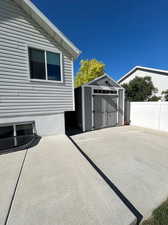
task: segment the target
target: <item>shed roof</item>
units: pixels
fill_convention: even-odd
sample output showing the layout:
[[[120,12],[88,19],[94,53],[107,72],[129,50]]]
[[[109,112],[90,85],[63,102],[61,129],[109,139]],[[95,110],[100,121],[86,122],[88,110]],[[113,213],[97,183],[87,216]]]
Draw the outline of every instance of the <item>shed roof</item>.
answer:
[[[122,88],[119,83],[114,80],[111,76],[106,73],[105,72],[102,76],[98,77],[95,79],[91,81],[84,85],[94,85],[102,79],[104,78],[108,79],[112,87],[113,85],[114,87],[114,83],[116,87],[121,88]]]
[[[11,1],[15,1],[20,7],[24,9],[27,14],[35,21],[57,42],[71,55],[74,59],[79,56],[81,52],[66,36],[50,21],[30,0],[13,0]]]

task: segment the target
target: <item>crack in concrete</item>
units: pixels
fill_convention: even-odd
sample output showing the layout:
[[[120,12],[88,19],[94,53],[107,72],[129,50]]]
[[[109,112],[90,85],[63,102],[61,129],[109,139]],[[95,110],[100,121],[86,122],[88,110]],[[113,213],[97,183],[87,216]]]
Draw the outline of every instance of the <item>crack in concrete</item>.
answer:
[[[4,225],[7,225],[9,216],[11,211],[12,206],[14,201],[17,189],[19,182],[23,169],[26,158],[27,157],[28,149],[27,149],[24,156],[21,166],[17,180],[15,186],[14,190],[10,203],[6,217]]]

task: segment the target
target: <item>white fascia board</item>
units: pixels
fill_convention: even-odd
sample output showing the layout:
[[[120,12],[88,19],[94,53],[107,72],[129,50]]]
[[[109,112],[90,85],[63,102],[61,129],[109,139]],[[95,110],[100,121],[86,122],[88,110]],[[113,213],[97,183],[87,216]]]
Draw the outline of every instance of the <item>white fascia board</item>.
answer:
[[[106,77],[112,81],[120,88],[122,88],[122,86],[117,82],[109,75],[106,73],[105,72],[102,76],[98,77],[91,81],[86,84],[82,85],[83,86],[90,85],[95,82],[105,77]]]
[[[113,81],[113,82],[119,86],[119,88],[121,88],[123,87],[110,76],[111,75],[106,74],[104,75]]]
[[[85,85],[89,85],[96,81],[97,81],[106,76],[104,73],[102,76],[98,77],[93,80],[92,80]]]
[[[81,52],[66,36],[50,21],[35,5],[29,0],[12,0],[14,1],[22,8],[26,11],[27,14],[31,16],[31,18],[37,22],[41,27],[65,49],[69,52],[70,55],[72,55],[73,59],[77,58],[81,53]]]
[[[168,71],[166,70],[162,70],[153,68],[138,66],[136,66],[132,69],[118,80],[118,84],[119,83],[128,77],[134,72],[139,69],[140,70],[145,70],[150,72],[163,73],[168,75]]]
[[[148,67],[136,66],[136,69],[147,70],[148,71],[155,72],[168,74],[168,71],[166,70],[159,70],[161,69],[152,68]]]
[[[122,81],[135,71],[138,67],[137,66],[133,68],[127,73],[118,80],[118,84],[119,83]]]

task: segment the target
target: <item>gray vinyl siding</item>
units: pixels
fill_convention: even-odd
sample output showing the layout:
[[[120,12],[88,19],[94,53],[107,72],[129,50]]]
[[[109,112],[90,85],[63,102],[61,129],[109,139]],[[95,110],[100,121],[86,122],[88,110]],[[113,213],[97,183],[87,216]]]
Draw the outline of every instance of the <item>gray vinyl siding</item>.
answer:
[[[123,94],[124,90],[122,89],[119,90],[119,94],[118,109],[118,114],[119,112],[118,119],[118,125],[123,125],[124,110],[124,104],[123,106],[124,102],[124,92]]]
[[[88,131],[92,129],[92,89],[89,87],[84,87],[84,106],[85,112],[84,110],[85,116],[85,130]]]
[[[76,114],[75,114],[76,116],[76,120],[77,124],[76,124],[79,129],[80,127],[81,131],[83,127],[82,126],[82,118],[83,120],[82,115],[82,88],[80,87],[78,88],[76,88],[75,91],[75,108]]]
[[[120,87],[117,83],[112,80],[111,80],[106,77],[102,77],[101,79],[97,80],[90,85],[104,86],[107,86],[108,84],[109,82],[110,86],[117,87],[117,88]],[[108,83],[106,83],[107,81]]]
[[[131,120],[130,122],[130,109],[131,105],[129,101],[126,100],[125,102],[125,106],[124,117],[124,121],[127,125],[130,124]]]
[[[0,0],[0,118],[6,117],[24,116],[46,114],[54,114],[73,110],[73,100],[72,79],[73,63],[71,57],[47,34],[44,31],[41,27],[37,24],[20,8],[17,5],[13,0]],[[40,82],[30,81],[29,76],[28,49],[28,46],[30,46],[52,51],[61,51],[63,55],[63,83],[47,82]]]

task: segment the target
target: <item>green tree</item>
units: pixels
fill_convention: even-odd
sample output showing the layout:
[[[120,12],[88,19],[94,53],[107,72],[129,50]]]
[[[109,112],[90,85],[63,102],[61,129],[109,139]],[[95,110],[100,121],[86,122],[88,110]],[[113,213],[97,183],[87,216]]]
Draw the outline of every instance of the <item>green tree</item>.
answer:
[[[158,96],[154,95],[147,100],[149,101],[157,101],[161,100],[161,96]]]
[[[155,88],[151,79],[152,78],[147,76],[145,77],[137,77],[137,76],[127,84],[125,84],[121,85],[125,88],[126,92],[126,98],[130,101],[150,101],[151,98],[154,93],[157,93],[157,88]]]
[[[168,101],[168,88],[167,90],[162,92],[162,93],[164,96],[165,101]]]
[[[101,62],[95,59],[90,59],[92,60],[81,60],[80,64],[80,68],[79,71],[76,75],[75,80],[75,87],[78,87],[84,84],[89,82],[94,79],[104,74],[104,69],[105,65]]]

